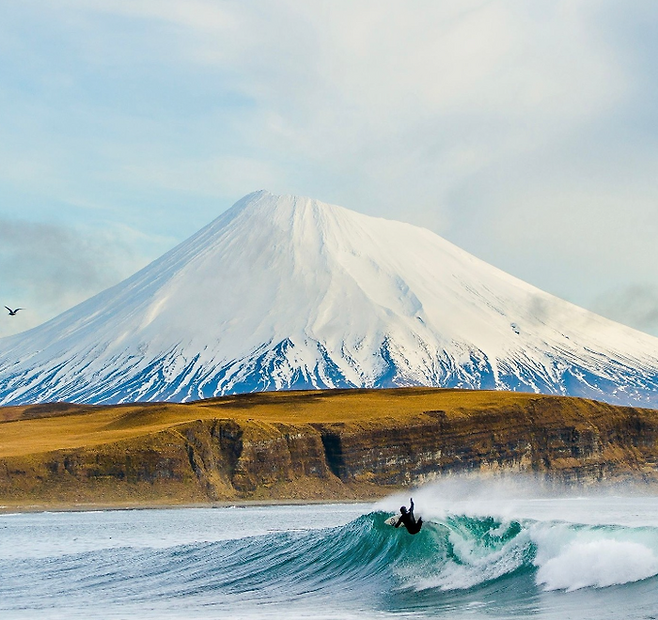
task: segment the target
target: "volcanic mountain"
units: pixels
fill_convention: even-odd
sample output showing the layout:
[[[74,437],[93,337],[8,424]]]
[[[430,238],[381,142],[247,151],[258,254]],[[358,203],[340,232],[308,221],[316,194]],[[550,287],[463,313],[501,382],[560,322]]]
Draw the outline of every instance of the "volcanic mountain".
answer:
[[[367,216],[304,197],[276,196],[262,190],[245,197],[202,230],[126,280],[32,330],[0,340],[0,405],[60,401],[99,403],[164,400],[183,401],[232,393],[281,389],[409,386],[416,385],[529,391],[589,397],[614,403],[658,406],[658,340],[560,300],[489,265],[423,228]]]

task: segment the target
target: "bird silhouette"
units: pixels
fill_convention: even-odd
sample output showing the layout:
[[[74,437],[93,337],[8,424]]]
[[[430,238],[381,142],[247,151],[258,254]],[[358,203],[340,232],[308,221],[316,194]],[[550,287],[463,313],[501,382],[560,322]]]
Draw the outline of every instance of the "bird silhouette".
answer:
[[[20,308],[20,307],[13,310],[7,306],[4,307],[8,310],[10,316],[15,316],[19,310],[21,310],[24,308]]]

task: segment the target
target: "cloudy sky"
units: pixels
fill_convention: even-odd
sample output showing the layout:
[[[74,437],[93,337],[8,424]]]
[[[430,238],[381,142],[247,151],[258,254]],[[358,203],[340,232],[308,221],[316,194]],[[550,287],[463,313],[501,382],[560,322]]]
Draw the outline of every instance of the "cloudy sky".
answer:
[[[0,3],[0,304],[27,308],[15,317],[0,316],[0,336],[29,328],[127,276],[208,223],[242,196],[257,189],[306,195],[362,212],[423,225],[487,261],[551,293],[658,336],[658,2],[652,1],[567,0],[293,1],[263,0],[23,0]]]

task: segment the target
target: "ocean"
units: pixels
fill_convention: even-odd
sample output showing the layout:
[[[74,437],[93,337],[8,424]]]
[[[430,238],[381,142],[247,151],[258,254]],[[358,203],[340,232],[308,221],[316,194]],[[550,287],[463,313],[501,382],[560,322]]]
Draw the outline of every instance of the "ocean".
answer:
[[[215,619],[226,618],[391,619],[396,618],[593,620],[658,619],[658,497],[608,492],[580,494],[539,491],[534,485],[455,481],[424,487],[413,492],[417,511],[426,523],[416,537],[383,522],[409,500],[400,494],[373,504],[335,504],[0,514],[0,619]]]

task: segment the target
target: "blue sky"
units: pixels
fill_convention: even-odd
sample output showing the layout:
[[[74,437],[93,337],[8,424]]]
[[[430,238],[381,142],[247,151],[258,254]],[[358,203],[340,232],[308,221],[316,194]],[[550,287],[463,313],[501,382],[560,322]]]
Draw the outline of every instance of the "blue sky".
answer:
[[[485,260],[549,292],[658,336],[658,5],[651,0],[628,3],[582,0],[350,2],[159,0],[24,0],[0,4],[0,301],[27,310],[0,322],[0,336],[31,327],[127,276],[219,215],[243,195],[262,188],[278,193],[298,193],[367,213],[425,226]]]

